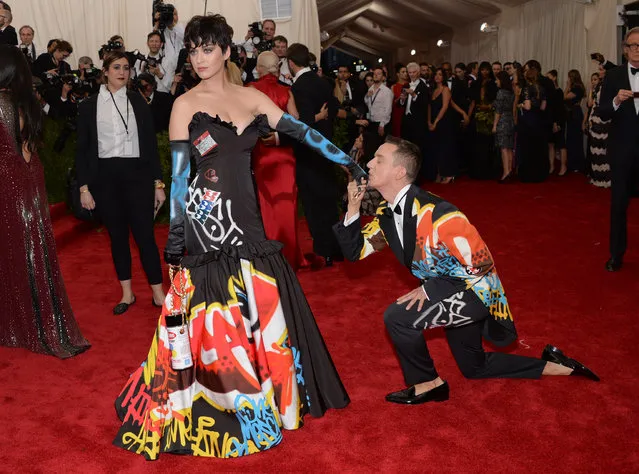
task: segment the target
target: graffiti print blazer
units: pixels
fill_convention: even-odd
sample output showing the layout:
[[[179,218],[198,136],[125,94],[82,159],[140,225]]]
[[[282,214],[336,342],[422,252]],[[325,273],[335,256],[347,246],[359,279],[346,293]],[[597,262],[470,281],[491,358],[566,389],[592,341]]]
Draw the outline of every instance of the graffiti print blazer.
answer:
[[[372,221],[362,228],[359,220],[346,227],[342,220],[333,227],[345,257],[352,261],[361,260],[389,245],[398,258],[422,284],[431,301],[441,300],[461,291],[472,290],[486,307],[489,313],[484,328],[484,337],[497,345],[508,345],[516,339],[516,332],[508,303],[489,250],[476,229],[455,206],[436,196],[412,184],[407,194],[403,222],[404,245],[399,241],[391,209],[386,201],[381,202]]]

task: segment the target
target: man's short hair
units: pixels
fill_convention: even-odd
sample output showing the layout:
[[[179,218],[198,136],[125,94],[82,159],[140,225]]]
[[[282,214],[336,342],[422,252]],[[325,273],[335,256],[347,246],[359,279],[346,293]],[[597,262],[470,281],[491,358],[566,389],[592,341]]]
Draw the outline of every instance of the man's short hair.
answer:
[[[10,5],[5,2],[1,1],[0,2],[0,7],[1,7],[5,10],[11,12],[11,8]]]
[[[288,47],[286,57],[293,62],[296,66],[301,67],[308,67],[310,64],[310,54],[308,49],[305,45],[298,43],[293,43]]]
[[[639,34],[639,27],[633,27],[632,29],[628,30],[624,38],[624,44],[626,44],[630,36],[634,34]]]
[[[466,69],[466,65],[462,62],[455,64],[455,69],[460,69],[465,71]]]
[[[385,143],[391,144],[397,147],[393,154],[393,164],[403,166],[406,171],[406,177],[411,183],[414,182],[418,175],[421,164],[421,153],[419,147],[412,142],[392,136],[388,136],[385,141]]]
[[[79,64],[88,64],[93,65],[93,59],[87,56],[82,56],[84,57],[80,57],[78,61]]]
[[[162,35],[159,31],[155,30],[154,30],[147,35],[147,41],[151,39],[154,36],[158,36],[162,42],[164,42],[163,39]]]
[[[278,42],[283,42],[287,44],[288,44],[288,42],[287,38],[282,35],[277,35],[272,39],[273,43]]]
[[[426,62],[420,62],[419,65],[420,67],[423,66],[429,67],[430,65]]]
[[[406,65],[406,69],[420,69],[420,65],[415,62],[410,62]]]
[[[55,50],[58,50],[64,52],[68,52],[70,55],[73,51],[73,48],[71,44],[67,41],[63,40],[59,40],[56,45]]]
[[[152,74],[148,73],[142,73],[137,76],[138,81],[144,81],[153,86],[154,92],[157,88],[157,83],[154,76]]]
[[[496,61],[492,63],[493,66],[496,65],[502,66],[502,63],[500,61]]]
[[[513,63],[511,62],[505,62],[503,66],[505,67],[503,68],[505,68],[510,65],[511,66],[513,66]]]
[[[274,20],[270,19],[265,19],[262,21],[262,25],[263,25],[268,22],[272,23],[275,28],[276,28],[276,24]]]
[[[29,25],[23,25],[19,30],[19,34],[21,34],[22,30],[26,28],[30,29],[33,35],[35,35],[35,32],[33,28]]]

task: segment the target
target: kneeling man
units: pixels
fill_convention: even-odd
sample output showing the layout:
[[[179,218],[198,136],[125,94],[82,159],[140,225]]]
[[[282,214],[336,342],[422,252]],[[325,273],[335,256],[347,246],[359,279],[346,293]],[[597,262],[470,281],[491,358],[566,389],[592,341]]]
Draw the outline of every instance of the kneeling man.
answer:
[[[377,210],[374,220],[361,229],[359,211],[365,187],[351,180],[348,187],[348,209],[344,220],[333,227],[345,257],[352,261],[360,260],[389,245],[397,257],[421,282],[419,286],[390,305],[384,313],[384,320],[396,350],[408,388],[387,395],[386,400],[393,403],[412,404],[448,400],[449,385],[438,376],[423,336],[423,330],[442,326],[453,355],[463,375],[469,378],[538,378],[542,375],[579,375],[597,381],[598,377],[582,364],[566,356],[554,346],[547,345],[540,359],[495,352],[485,352],[482,345],[482,337],[499,346],[505,346],[516,340],[517,336],[511,312],[490,252],[477,231],[457,208],[440,198],[412,184],[420,168],[420,152],[417,146],[407,141],[389,137],[369,163],[369,185],[379,191],[384,199]]]

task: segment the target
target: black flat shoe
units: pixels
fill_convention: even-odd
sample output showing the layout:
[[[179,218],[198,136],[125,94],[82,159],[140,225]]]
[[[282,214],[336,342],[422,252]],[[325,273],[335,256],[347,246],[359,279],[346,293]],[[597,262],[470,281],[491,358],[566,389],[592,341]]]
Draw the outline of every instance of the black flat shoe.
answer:
[[[385,397],[386,401],[394,403],[413,405],[429,402],[442,402],[449,399],[449,386],[446,381],[443,384],[419,395],[415,395],[415,387],[413,386],[400,391],[390,393]]]
[[[543,351],[541,358],[546,361],[551,362],[573,369],[571,376],[582,376],[594,381],[600,381],[600,378],[593,372],[584,365],[576,360],[568,357],[560,350],[554,346],[548,344]]]
[[[606,263],[605,267],[607,271],[612,272],[614,272],[619,271],[622,267],[622,262],[620,259],[610,258]]]
[[[125,313],[129,308],[132,304],[133,305],[136,301],[135,295],[131,303],[126,303],[122,302],[116,305],[113,309],[113,314],[116,315],[121,315]]]

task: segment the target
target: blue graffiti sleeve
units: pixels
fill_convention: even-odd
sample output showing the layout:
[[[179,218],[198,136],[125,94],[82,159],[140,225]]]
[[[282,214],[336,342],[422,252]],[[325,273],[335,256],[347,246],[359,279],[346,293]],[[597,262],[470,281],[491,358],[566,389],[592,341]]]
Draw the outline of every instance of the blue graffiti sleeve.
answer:
[[[170,144],[172,160],[172,181],[170,199],[170,226],[168,240],[165,248],[164,255],[166,263],[173,265],[178,265],[185,251],[184,232],[187,193],[188,191],[188,180],[190,176],[190,144],[188,140],[182,141],[171,141]]]
[[[353,178],[359,183],[368,178],[367,173],[354,161],[349,156],[318,132],[312,128],[288,114],[284,113],[277,125],[276,131],[291,136],[301,143],[306,145],[329,160],[347,167]]]

